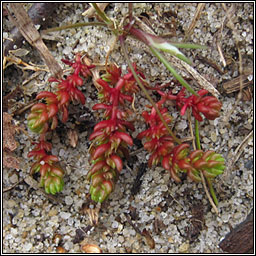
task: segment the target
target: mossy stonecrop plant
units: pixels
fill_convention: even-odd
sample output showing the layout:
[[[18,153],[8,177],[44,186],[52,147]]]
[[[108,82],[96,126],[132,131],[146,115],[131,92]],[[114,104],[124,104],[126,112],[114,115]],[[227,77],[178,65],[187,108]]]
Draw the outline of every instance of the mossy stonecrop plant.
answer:
[[[148,162],[150,166],[161,163],[164,169],[168,170],[170,173],[172,178],[177,182],[181,182],[180,175],[182,173],[186,173],[190,179],[197,182],[201,181],[200,173],[201,171],[209,183],[210,181],[218,175],[222,173],[225,167],[224,163],[224,159],[221,155],[217,154],[213,151],[208,151],[204,152],[201,150],[195,150],[190,153],[189,148],[189,144],[183,143],[176,146],[172,136],[171,137],[156,113],[155,109],[153,107],[150,114],[145,111],[142,114],[149,127],[148,129],[140,133],[137,138],[141,139],[146,138],[146,142],[144,144],[144,148],[148,150],[151,154],[151,156]],[[200,114],[201,112],[208,119],[213,120],[219,116],[219,112],[222,104],[213,96],[208,96],[202,97],[208,92],[205,90],[201,90],[198,92],[198,96],[193,95],[185,98],[184,88],[175,96],[169,93],[168,94],[158,91],[162,98],[157,104],[167,123],[171,122],[171,117],[167,115],[167,109],[162,107],[162,104],[168,100],[176,100],[177,107],[181,109],[181,115],[184,115],[187,108],[192,108],[192,113],[198,121],[204,120]]]
[[[120,69],[113,65],[106,69],[106,74],[99,79],[95,85],[99,91],[99,98],[101,102],[94,105],[93,110],[104,110],[104,120],[100,122],[94,127],[94,131],[90,137],[92,141],[90,149],[92,167],[88,173],[88,178],[91,182],[90,192],[92,199],[98,202],[103,202],[113,190],[116,181],[123,167],[122,157],[128,157],[128,149],[133,143],[132,137],[128,134],[128,130],[134,130],[132,123],[126,120],[130,110],[124,102],[132,102],[132,93],[138,92],[140,87],[152,104],[151,113],[144,111],[142,115],[149,126],[147,130],[139,134],[138,138],[146,137],[147,142],[143,145],[151,154],[149,161],[149,166],[160,164],[170,172],[171,176],[176,182],[180,182],[180,173],[186,173],[193,181],[201,181],[201,174],[205,175],[216,205],[217,201],[211,185],[213,178],[222,173],[224,168],[224,158],[212,151],[203,152],[200,145],[198,125],[198,121],[202,121],[201,112],[207,119],[214,120],[219,114],[221,103],[214,97],[205,95],[209,92],[201,89],[197,94],[158,51],[159,50],[167,52],[186,62],[191,63],[177,48],[202,48],[201,46],[188,44],[172,44],[161,38],[147,33],[136,28],[132,15],[129,15],[129,24],[120,29],[94,3],[95,10],[105,23],[119,39],[123,51],[130,68],[127,75],[122,76]],[[34,131],[40,133],[40,141],[29,155],[34,156],[37,161],[31,171],[41,171],[41,183],[49,193],[59,192],[63,188],[62,171],[55,174],[52,170],[58,160],[56,156],[45,158],[52,145],[45,142],[45,136],[50,122],[53,130],[57,124],[57,112],[61,112],[63,121],[66,121],[68,112],[67,108],[69,101],[75,99],[84,104],[84,97],[77,87],[82,84],[82,79],[79,75],[85,78],[90,75],[90,69],[94,67],[82,64],[78,54],[75,62],[63,61],[74,68],[74,73],[64,80],[59,81],[59,90],[53,94],[46,92],[38,95],[38,99],[45,98],[46,104],[40,103],[32,108],[32,112],[29,117],[29,127]],[[131,35],[146,44],[152,52],[184,87],[178,95],[157,91],[162,97],[160,101],[155,104],[147,92],[143,84],[145,76],[136,70],[136,66],[131,64],[124,45],[125,38]],[[171,122],[171,116],[163,105],[168,100],[175,100],[177,105],[181,110],[181,115],[185,114],[187,108],[191,108],[196,121],[196,132],[197,150],[190,152],[188,144],[182,144],[169,128],[167,124]],[[185,90],[193,94],[185,98]],[[46,162],[47,166],[43,167]]]
[[[56,92],[42,91],[37,95],[36,100],[44,99],[45,103],[41,102],[36,104],[31,108],[31,113],[27,116],[29,129],[34,132],[40,134],[39,142],[34,143],[35,145],[34,149],[28,153],[28,157],[34,157],[35,162],[31,168],[31,174],[39,172],[41,177],[40,180],[40,185],[45,188],[45,192],[53,194],[62,191],[64,184],[63,179],[64,171],[58,164],[59,161],[57,156],[48,154],[52,148],[52,144],[46,141],[46,135],[49,130],[54,130],[58,124],[58,116],[60,113],[62,122],[66,122],[68,119],[68,107],[71,101],[78,101],[82,104],[85,104],[85,97],[78,87],[82,86],[87,78],[92,75],[90,69],[94,67],[93,65],[89,66],[83,63],[79,54],[77,54],[74,62],[67,60],[61,60],[66,64],[73,68],[73,72],[65,79],[61,79],[50,78],[49,81],[58,83]]]
[[[136,80],[152,105],[151,113],[143,112],[143,117],[150,127],[146,131],[139,133],[138,138],[146,137],[147,142],[144,144],[144,148],[148,150],[151,154],[149,161],[149,165],[161,163],[164,168],[170,171],[171,177],[177,182],[181,181],[179,176],[181,172],[185,173],[194,181],[200,181],[204,182],[204,176],[206,179],[214,202],[217,206],[218,202],[212,185],[212,181],[217,175],[222,174],[225,167],[225,161],[223,157],[213,151],[202,152],[201,148],[199,134],[199,122],[203,121],[201,113],[209,120],[213,120],[220,115],[221,104],[216,97],[210,96],[206,96],[209,92],[203,89],[195,92],[189,85],[177,72],[161,53],[157,50],[167,52],[185,62],[191,65],[191,61],[182,54],[176,47],[187,48],[206,48],[199,45],[176,43],[171,43],[164,39],[154,35],[142,31],[134,26],[131,4],[129,5],[129,24],[124,27],[134,37],[141,41],[148,46],[151,51],[165,66],[180,83],[183,87],[179,94],[175,96],[170,93],[157,92],[163,97],[157,104],[154,103],[143,86],[137,78]],[[195,129],[197,150],[190,152],[188,144],[182,143],[171,131],[168,126],[171,119],[166,113],[166,109],[161,106],[167,100],[176,100],[177,107],[181,109],[180,114],[184,115],[187,108],[191,108],[193,116],[195,117]],[[124,44],[124,36],[120,36],[120,42],[128,63],[129,61]],[[187,91],[193,94],[186,98],[184,93]],[[174,143],[179,143],[175,147]],[[135,79],[136,75],[133,71]],[[173,141],[168,137],[172,137]]]
[[[93,110],[104,110],[104,120],[98,123],[94,128],[94,132],[90,135],[90,139],[92,142],[90,149],[92,167],[88,174],[88,177],[91,181],[90,193],[92,199],[98,202],[103,202],[113,190],[118,177],[123,168],[122,158],[128,158],[128,147],[133,145],[133,138],[129,135],[128,130],[134,130],[134,126],[131,122],[127,121],[127,117],[131,114],[131,110],[127,107],[126,102],[133,102],[132,94],[138,91],[138,88],[131,72],[129,72],[125,75],[121,76],[121,69],[114,65],[110,65],[107,69],[107,73],[100,78],[96,82],[98,86],[100,103],[98,103],[93,106]],[[141,81],[143,81],[144,75],[137,70],[137,74],[141,77]],[[137,67],[134,65],[135,71]]]

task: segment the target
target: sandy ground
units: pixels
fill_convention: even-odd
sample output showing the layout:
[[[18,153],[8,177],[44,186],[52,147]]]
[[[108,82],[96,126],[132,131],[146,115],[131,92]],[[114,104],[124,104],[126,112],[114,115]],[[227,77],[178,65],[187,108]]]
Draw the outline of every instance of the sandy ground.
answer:
[[[175,41],[183,41],[186,31],[192,31],[187,41],[209,46],[207,50],[182,50],[193,62],[192,67],[211,83],[220,94],[219,99],[223,105],[220,117],[214,121],[203,121],[200,131],[202,148],[206,150],[211,149],[224,156],[228,167],[223,175],[217,178],[214,186],[219,202],[218,208],[219,216],[214,212],[205,194],[202,184],[196,184],[186,179],[181,184],[177,184],[171,180],[169,174],[162,167],[146,168],[139,191],[132,197],[132,190],[138,172],[148,158],[147,152],[143,150],[137,151],[142,145],[135,145],[131,150],[134,161],[125,164],[115,189],[108,200],[101,207],[97,226],[92,227],[87,213],[82,210],[88,201],[89,182],[85,178],[90,167],[88,149],[90,145],[88,139],[95,121],[99,121],[99,115],[90,109],[97,101],[95,88],[90,82],[81,88],[87,99],[85,106],[71,106],[69,120],[65,125],[61,124],[49,137],[53,145],[52,154],[57,154],[66,170],[64,190],[53,200],[40,191],[28,177],[32,162],[26,155],[32,148],[30,138],[36,140],[38,136],[28,131],[26,118],[29,110],[13,116],[16,126],[24,129],[15,133],[17,148],[12,152],[18,160],[19,168],[3,168],[2,174],[3,188],[3,210],[2,215],[3,231],[2,252],[7,253],[53,253],[58,252],[79,253],[83,244],[92,243],[100,247],[103,253],[223,253],[218,245],[228,232],[245,219],[253,206],[253,143],[252,136],[247,137],[253,129],[253,102],[248,91],[252,84],[245,88],[242,99],[237,101],[238,90],[230,93],[224,88],[225,82],[232,81],[239,76],[239,58],[237,43],[242,57],[242,66],[246,82],[252,81],[253,53],[253,3],[226,4],[227,12],[221,3],[204,5],[197,21],[192,27],[198,4],[142,3],[134,5],[134,14],[142,18],[145,23],[151,26],[155,33]],[[57,61],[64,67],[60,60],[64,57],[71,59],[74,53],[85,50],[92,62],[104,64],[106,55],[113,42],[113,37],[108,29],[94,26],[70,29],[52,33],[50,40],[45,39],[46,44]],[[11,65],[5,69],[2,87],[3,96],[7,95],[20,85],[20,90],[12,96],[3,110],[11,114],[34,99],[37,92],[50,89],[47,79],[51,76],[46,71],[39,71],[38,76],[23,85],[25,80],[31,77],[35,72],[30,70],[23,70],[15,65]],[[129,39],[127,45],[131,60],[136,62],[151,84],[173,82],[172,76],[144,46],[133,39]],[[78,4],[65,3],[58,5],[49,21],[51,27],[89,21],[81,14],[88,8],[88,4]],[[172,106],[168,106],[175,121],[172,128],[181,138],[191,137],[186,117],[179,117],[177,110]],[[106,8],[106,13],[118,22],[128,13],[128,4],[112,3]],[[38,65],[43,63],[36,51],[25,43],[20,58],[24,61]],[[118,64],[126,72],[127,64],[117,42],[109,60]],[[136,95],[135,107],[141,112],[148,103],[142,92]],[[67,134],[70,129],[76,129],[78,133],[78,143],[74,149],[70,144]],[[3,37],[10,37],[9,32],[12,26],[7,16],[3,16]],[[135,121],[136,131],[131,135],[135,137],[145,126],[140,117]],[[140,231],[146,230],[150,235],[151,239],[141,235],[132,225],[136,226]],[[193,78],[190,83],[195,88],[202,88]],[[189,72],[181,70],[181,74],[186,78],[190,78]],[[173,90],[178,92],[180,87],[176,83],[172,83]],[[228,22],[229,14],[233,16],[232,23]],[[26,56],[23,51],[28,51]]]

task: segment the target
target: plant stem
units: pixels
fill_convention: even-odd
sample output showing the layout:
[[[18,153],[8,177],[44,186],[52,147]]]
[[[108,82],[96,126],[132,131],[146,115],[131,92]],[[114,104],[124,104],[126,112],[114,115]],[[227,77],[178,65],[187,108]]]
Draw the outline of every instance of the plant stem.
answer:
[[[211,180],[208,178],[206,178],[208,186],[210,190],[211,195],[216,206],[218,205],[218,201],[213,187],[212,184]],[[198,120],[195,120],[195,129],[196,141],[197,149],[201,150],[200,140],[199,133],[199,124]],[[201,171],[201,176],[203,176],[203,174]]]
[[[176,71],[165,58],[161,55],[159,51],[154,48],[149,46],[149,47],[152,52],[165,66],[173,75],[187,90],[193,94],[198,96],[198,95],[189,85]]]
[[[195,131],[196,141],[197,149],[201,150],[200,140],[199,133],[199,124],[198,120],[195,120]]]
[[[210,190],[210,192],[216,206],[218,206],[218,200],[215,193],[214,188],[213,188],[211,180],[207,178],[206,181],[207,179],[207,183]]]
[[[131,63],[127,53],[126,48],[124,44],[124,40],[123,36],[120,36],[119,38],[121,46],[122,49],[125,57],[128,63],[129,67],[130,68],[133,75],[136,81],[140,87],[141,89],[145,94],[147,98],[150,102],[153,107],[156,111],[159,117],[163,123],[165,127],[169,133],[173,138],[176,143],[181,144],[181,140],[176,137],[168,126],[159,110],[157,106],[148,93],[146,89],[141,82],[138,77]]]
[[[97,13],[108,26],[109,26],[113,25],[113,21],[110,20],[110,18],[108,18],[106,14],[100,9],[96,3],[91,3],[91,4],[94,8]]]
[[[200,172],[201,177],[204,188],[205,191],[210,203],[217,214],[219,215],[218,209],[217,208],[211,197],[207,188],[204,176],[202,172]]]
[[[132,22],[133,16],[133,3],[129,2],[131,3],[128,3],[129,11],[129,21]]]
[[[180,43],[170,42],[171,44],[179,48],[183,48],[194,49],[206,49],[209,47],[202,45],[195,44],[185,43]]]
[[[67,29],[80,27],[87,26],[105,26],[106,28],[107,24],[106,23],[100,22],[87,22],[83,23],[77,23],[69,25],[65,25],[60,27],[56,27],[48,29],[42,31],[43,34],[45,34],[49,32],[59,31]]]

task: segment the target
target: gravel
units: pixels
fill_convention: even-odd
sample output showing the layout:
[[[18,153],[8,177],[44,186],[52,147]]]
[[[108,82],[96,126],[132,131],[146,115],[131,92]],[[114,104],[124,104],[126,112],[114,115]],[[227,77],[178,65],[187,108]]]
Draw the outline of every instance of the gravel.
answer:
[[[125,164],[115,189],[108,200],[101,207],[98,226],[84,231],[90,224],[89,216],[81,210],[88,200],[89,182],[85,179],[89,168],[88,137],[91,131],[85,127],[79,135],[79,141],[76,148],[71,147],[66,136],[67,127],[72,127],[72,121],[68,121],[67,126],[61,125],[60,129],[54,131],[52,137],[53,153],[58,155],[66,169],[65,187],[58,197],[62,202],[53,202],[39,191],[22,182],[3,194],[2,216],[3,230],[2,253],[56,253],[58,245],[62,247],[69,253],[81,253],[81,240],[86,239],[98,245],[104,253],[223,253],[218,245],[229,231],[244,220],[253,206],[253,140],[250,139],[232,170],[226,170],[226,175],[217,178],[214,187],[219,200],[219,217],[211,208],[202,185],[185,180],[180,184],[175,184],[161,167],[149,168],[142,177],[142,182],[139,192],[131,198],[131,190],[140,163],[145,162],[148,156],[144,150],[136,154],[137,159],[132,168]],[[226,58],[232,62],[224,69],[216,45],[216,40],[226,14],[220,3],[211,4],[207,3],[191,37],[191,42],[211,46],[206,50],[183,50],[185,54],[194,61],[193,53],[198,53],[212,60],[224,70],[223,74],[218,73],[214,68],[196,59],[192,65],[200,74],[213,83],[221,93],[220,99],[223,103],[222,116],[213,122],[205,121],[202,125],[200,134],[202,148],[214,150],[230,160],[236,149],[253,128],[253,101],[239,101],[226,125],[223,120],[231,111],[236,102],[236,94],[226,95],[223,90],[222,83],[238,76],[238,58],[235,40],[229,25],[223,27],[222,37],[219,41]],[[62,57],[72,58],[74,52],[86,51],[93,62],[103,63],[113,37],[105,27],[84,27],[53,33],[63,38],[57,42],[47,41],[47,45],[54,56],[60,62]],[[147,13],[153,22],[153,27],[157,34],[170,33],[170,26],[164,26],[163,22],[170,22],[172,13],[176,13],[178,17],[172,16],[177,23],[176,34],[171,40],[181,41],[194,16],[198,4],[192,3],[135,3],[135,15]],[[253,65],[253,3],[236,3],[236,12],[234,22],[241,47],[244,69]],[[141,44],[129,39],[128,48],[131,59],[144,71],[146,76],[152,84],[159,82],[163,83],[171,80],[171,76],[161,64]],[[20,133],[15,135],[19,145],[15,153],[21,160],[21,169],[15,172],[11,169],[4,168],[2,174],[3,186],[8,187],[28,176],[31,162],[27,157],[31,145],[26,134]],[[52,22],[56,26],[78,22],[87,22],[88,18],[81,16],[88,4],[70,3],[59,4]],[[4,81],[4,95],[14,89],[28,73],[12,66],[6,69]],[[194,239],[189,236],[192,229],[192,210],[197,203],[202,206],[203,226]],[[24,86],[26,96],[31,98],[33,93],[44,89],[49,75],[43,72],[37,80]],[[120,20],[128,12],[128,4],[120,3],[111,3],[107,8],[107,14]],[[141,232],[145,229],[150,233],[155,242],[155,248],[150,247],[147,240],[139,234],[135,230],[127,221],[126,215],[131,213],[131,208],[135,209],[135,217],[132,222]],[[190,133],[185,117],[178,117],[173,130],[183,137],[189,137]],[[118,43],[109,58],[125,70],[127,66]],[[90,110],[95,102],[95,90],[82,87],[87,99],[86,107]],[[23,58],[35,63],[39,63],[39,55],[26,44],[22,47],[29,49],[30,53]],[[142,94],[136,97],[135,107],[140,110],[148,103]],[[4,30],[6,37],[11,27],[9,20],[4,16]],[[22,126],[26,127],[26,114],[16,117]],[[136,136],[144,127],[138,119],[134,125],[141,127],[132,136]],[[76,243],[77,230],[82,230],[82,238]],[[175,109],[170,105],[174,117],[178,116]],[[36,135],[28,131],[30,137],[36,139]],[[94,113],[90,112],[90,117],[95,118]],[[56,235],[61,237],[55,242]],[[25,102],[20,97],[19,102]],[[86,110],[81,108],[81,113]],[[135,145],[132,151],[137,149]]]

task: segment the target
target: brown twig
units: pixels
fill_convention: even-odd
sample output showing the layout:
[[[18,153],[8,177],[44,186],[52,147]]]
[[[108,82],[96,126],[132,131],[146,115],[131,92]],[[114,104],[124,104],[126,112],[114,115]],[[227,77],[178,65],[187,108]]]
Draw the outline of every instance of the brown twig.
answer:
[[[60,78],[62,73],[62,69],[58,63],[54,58],[44,43],[39,33],[36,29],[31,19],[23,7],[24,6],[20,3],[10,3],[10,6],[16,18],[12,17],[12,21],[17,28],[18,26],[18,28],[25,39],[33,46],[38,50],[45,63],[48,67],[53,76],[57,78]]]
[[[204,176],[202,172],[200,172],[200,175],[202,180],[203,186],[209,201],[217,215],[219,215],[218,209],[217,208],[215,204],[214,203],[213,199],[211,197],[206,185],[206,182]]]
[[[185,41],[191,36],[198,21],[205,6],[205,3],[199,3],[198,5],[192,21],[187,31],[186,32],[184,40]]]
[[[132,221],[130,217],[127,213],[124,213],[127,221],[133,228],[138,234],[143,235],[141,231],[139,229]]]
[[[219,74],[223,75],[224,73],[219,65],[212,60],[202,56],[199,54],[197,54],[196,56],[196,60],[197,59],[203,63],[205,63],[215,69]]]
[[[92,5],[89,9],[82,13],[82,15],[87,17],[90,18],[94,16],[96,12],[94,7]],[[97,4],[100,10],[101,9],[102,11],[106,10],[104,9],[110,4],[108,3],[97,3]]]
[[[129,13],[129,21],[132,22],[133,16],[133,3],[128,3]]]
[[[239,76],[227,82],[223,83],[223,88],[227,94],[229,94],[240,90],[241,86],[240,82],[242,77],[242,87],[243,89],[248,86],[251,85],[253,85],[253,79],[251,80],[249,80],[249,77],[254,75],[252,71],[250,72],[246,72],[246,73]]]
[[[19,115],[23,113],[25,111],[31,108],[37,101],[35,98],[34,100],[33,100],[30,102],[26,104],[20,108],[16,110],[11,114],[13,115]]]
[[[243,81],[242,77],[243,71],[242,59],[241,48],[240,50],[239,44],[238,33],[232,20],[232,13],[229,10],[232,9],[233,9],[233,5],[231,5],[230,9],[228,10],[226,6],[224,2],[222,5],[222,6],[225,11],[226,11],[229,22],[229,24],[231,27],[236,44],[237,49],[239,58],[239,71],[240,77],[239,75],[240,81],[240,91],[238,95],[237,99],[231,110],[231,111],[228,112],[223,121],[227,124],[230,117],[242,97]]]
[[[24,179],[22,179],[20,180],[11,186],[7,187],[8,188],[3,188],[3,193],[7,192],[13,189],[14,188],[20,183],[24,181]]]
[[[28,10],[28,14],[34,24],[38,24],[42,25],[48,21],[48,17],[50,17],[55,9],[57,3],[51,2],[47,2],[49,3],[34,3],[30,9]],[[12,40],[7,40],[3,42],[4,55],[7,55],[9,51],[13,49],[14,45],[15,45],[19,48],[22,44],[22,42],[24,39],[22,35],[17,27],[16,27],[12,29],[10,33],[12,37]]]
[[[241,143],[236,149],[234,153],[229,157],[229,160],[226,167],[221,179],[223,183],[224,182],[225,184],[225,179],[226,181],[228,177],[229,179],[229,174],[232,173],[232,172],[234,165],[237,161],[243,152],[248,143],[250,139],[253,135],[253,131],[251,131],[244,139]]]

